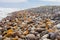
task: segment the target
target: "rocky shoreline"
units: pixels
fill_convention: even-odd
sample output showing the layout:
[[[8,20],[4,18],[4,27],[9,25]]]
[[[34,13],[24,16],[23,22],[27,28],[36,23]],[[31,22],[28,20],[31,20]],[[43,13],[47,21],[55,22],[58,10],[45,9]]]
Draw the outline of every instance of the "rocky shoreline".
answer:
[[[1,22],[0,22],[0,40],[60,40],[60,19],[59,19],[60,17],[58,17],[58,15],[57,16],[55,14],[50,14],[48,12],[46,14],[40,14],[40,13],[32,13],[33,12],[21,11],[21,12],[14,12],[11,16],[8,16],[7,17],[1,20]],[[49,17],[48,15],[50,15]],[[59,15],[60,15],[60,14]],[[56,17],[57,17],[57,18]],[[56,18],[56,19],[55,18]]]

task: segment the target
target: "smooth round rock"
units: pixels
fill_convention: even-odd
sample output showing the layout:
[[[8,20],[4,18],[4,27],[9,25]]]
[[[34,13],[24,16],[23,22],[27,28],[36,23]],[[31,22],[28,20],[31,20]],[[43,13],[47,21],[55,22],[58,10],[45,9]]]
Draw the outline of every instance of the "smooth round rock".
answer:
[[[36,28],[36,30],[35,28],[36,32],[41,33],[43,31],[45,31],[45,28]]]
[[[28,34],[27,36],[26,34],[26,38],[31,40],[35,40],[35,35],[33,34]]]
[[[55,40],[57,35],[56,33],[51,33],[53,32],[49,33],[49,34],[48,38],[52,40]]]
[[[59,30],[60,28],[60,24],[57,24],[56,26]]]

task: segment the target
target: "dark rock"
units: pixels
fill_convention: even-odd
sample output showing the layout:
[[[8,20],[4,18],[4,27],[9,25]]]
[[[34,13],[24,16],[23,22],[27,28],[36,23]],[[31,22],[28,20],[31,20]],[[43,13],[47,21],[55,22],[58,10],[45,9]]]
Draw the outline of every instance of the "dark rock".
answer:
[[[36,32],[41,33],[43,31],[45,31],[45,28],[36,28],[36,30],[35,28]]]
[[[55,40],[57,35],[56,33],[51,33],[53,32],[49,33],[49,34],[48,38],[52,40]]]

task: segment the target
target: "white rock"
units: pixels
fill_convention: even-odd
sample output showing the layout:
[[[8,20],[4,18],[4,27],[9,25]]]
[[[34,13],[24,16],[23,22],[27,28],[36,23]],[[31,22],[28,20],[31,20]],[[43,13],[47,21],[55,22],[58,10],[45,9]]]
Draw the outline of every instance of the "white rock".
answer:
[[[48,36],[48,34],[47,34],[42,37],[43,38],[47,38]]]
[[[22,24],[27,24],[23,22],[22,22]]]
[[[53,23],[55,23],[55,21],[53,20],[50,21]]]
[[[60,24],[57,24],[56,26],[59,30],[60,28]]]

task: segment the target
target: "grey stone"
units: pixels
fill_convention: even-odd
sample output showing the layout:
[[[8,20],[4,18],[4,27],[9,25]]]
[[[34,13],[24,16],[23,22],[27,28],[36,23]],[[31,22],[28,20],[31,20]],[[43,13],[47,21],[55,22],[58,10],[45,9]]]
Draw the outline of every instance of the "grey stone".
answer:
[[[27,36],[26,34],[26,38],[31,40],[35,40],[35,35],[33,34],[28,34]]]

